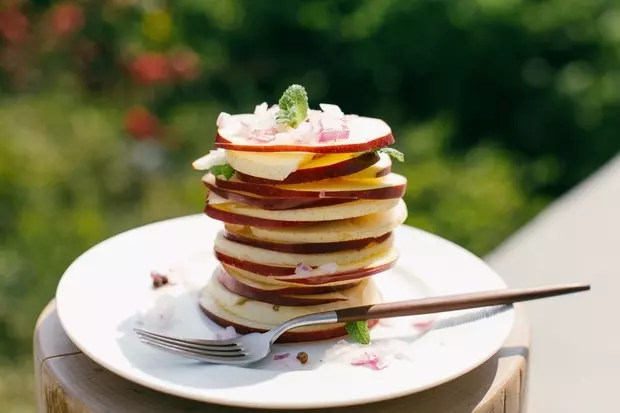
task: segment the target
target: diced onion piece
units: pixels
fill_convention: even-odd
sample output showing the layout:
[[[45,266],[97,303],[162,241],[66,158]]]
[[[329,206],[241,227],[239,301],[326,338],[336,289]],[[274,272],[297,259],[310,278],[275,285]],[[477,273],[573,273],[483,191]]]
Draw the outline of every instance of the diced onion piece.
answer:
[[[236,338],[238,335],[236,331],[233,326],[229,326],[222,330],[217,332],[215,337],[219,340],[226,340]]]
[[[377,355],[372,353],[365,352],[360,358],[351,361],[351,365],[356,366],[364,366],[369,368],[372,370],[378,371],[384,369],[389,364],[385,362]]]
[[[298,275],[306,275],[312,273],[313,269],[312,267],[308,265],[303,263],[298,263],[295,269],[295,274]]]
[[[320,103],[319,106],[324,113],[340,117],[344,116],[344,114],[341,109],[337,105]]]
[[[341,129],[337,130],[323,130],[319,135],[318,142],[327,142],[341,140],[348,139],[349,135],[349,130],[345,129]]]
[[[332,274],[336,272],[337,271],[339,267],[337,263],[333,262],[329,262],[318,267],[317,270],[328,274]]]
[[[290,353],[283,353],[279,354],[275,354],[273,357],[274,360],[280,360],[288,358],[290,355]]]

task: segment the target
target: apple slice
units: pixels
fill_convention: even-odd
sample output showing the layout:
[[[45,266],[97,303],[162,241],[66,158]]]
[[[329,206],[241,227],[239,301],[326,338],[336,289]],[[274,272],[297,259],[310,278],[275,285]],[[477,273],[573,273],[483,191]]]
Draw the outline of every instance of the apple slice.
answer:
[[[281,181],[298,169],[305,163],[311,161],[314,155],[311,153],[264,153],[240,152],[233,150],[226,150],[225,155],[227,163],[230,164],[235,171],[266,179]]]
[[[341,177],[346,176],[365,173],[365,178],[374,178],[386,175],[391,169],[391,161],[388,155],[383,155],[380,156],[373,152],[367,152],[359,154],[340,154],[318,155],[311,161],[302,166],[282,181],[259,178],[246,173],[237,172],[236,176],[241,180],[245,182],[264,184],[293,184],[310,182]]]
[[[268,210],[282,210],[306,208],[336,205],[352,201],[351,199],[327,198],[320,199],[314,198],[267,197],[260,196],[248,193],[219,188],[216,184],[215,178],[211,176],[202,181],[209,191],[224,199],[235,202]]]
[[[248,233],[257,238],[268,241],[286,243],[324,243],[348,241],[378,237],[395,229],[407,219],[407,209],[404,201],[400,199],[395,206],[388,210],[353,218],[335,221],[316,223],[301,227],[293,228],[268,228],[253,226],[225,225],[228,231],[239,234]]]
[[[281,281],[274,277],[265,276],[256,273],[231,266],[221,261],[221,266],[232,276],[245,283],[252,282],[259,283],[262,285],[266,285],[277,288],[286,288],[287,291],[294,291],[295,294],[299,295],[301,290],[306,290],[311,291],[315,288],[318,288],[325,292],[333,291],[335,290],[322,290],[327,289],[334,288],[338,291],[348,286],[350,287],[360,282],[365,277],[355,280],[351,280],[335,281],[328,284],[322,285],[309,286],[304,284],[289,282],[285,281]]]
[[[337,272],[332,274],[323,272],[318,268],[310,272],[286,276],[279,276],[273,277],[277,280],[302,285],[330,285],[333,283],[340,283],[346,281],[365,279],[371,276],[387,271],[395,265],[399,255],[397,249],[391,249],[386,253],[377,255],[370,260],[363,260],[356,263],[341,266]]]
[[[211,218],[220,221],[227,223],[239,225],[250,225],[263,228],[282,228],[303,226],[314,223],[311,221],[306,222],[302,221],[287,221],[275,220],[260,218],[233,213],[221,208],[217,208],[217,205],[211,205],[207,204],[204,210],[204,213]]]
[[[218,219],[212,211],[220,211],[220,217],[225,218],[220,220],[231,223],[244,225],[276,227],[302,225],[312,222],[325,221],[331,221],[362,216],[390,209],[400,202],[399,198],[377,200],[358,200],[338,205],[278,211],[270,211],[233,202],[214,205],[207,204],[205,213],[213,218]],[[278,225],[272,225],[278,221],[286,223]],[[252,223],[255,218],[257,223]]]
[[[348,289],[356,285],[361,281],[353,281],[341,284],[331,285],[309,286],[303,286],[276,281],[277,284],[271,284],[272,280],[262,276],[256,276],[252,275],[248,276],[246,272],[222,265],[219,268],[219,272],[222,272],[236,280],[236,281],[254,289],[269,293],[283,295],[296,295],[300,296],[307,295],[332,293]],[[258,277],[261,279],[256,279]]]
[[[237,128],[219,128],[216,138],[215,147],[223,149],[237,151],[262,152],[296,152],[319,153],[350,153],[370,151],[394,144],[394,139],[390,127],[382,120],[374,118],[362,117],[351,117],[347,122],[349,133],[348,139],[325,142],[297,143],[282,143],[277,140],[270,142],[259,142],[249,139],[245,133],[238,133]],[[233,120],[243,121],[249,114],[232,115]]]
[[[327,311],[354,306],[373,304],[381,301],[380,293],[372,279],[365,280],[354,287],[341,292],[346,296],[346,301],[339,301],[331,303],[306,306],[282,306],[276,308],[271,304],[253,300],[243,299],[238,295],[227,290],[215,277],[211,277],[202,293],[214,300],[218,306],[233,314],[243,318],[249,321],[271,325],[276,325],[296,317],[312,313]]]
[[[304,280],[312,278],[313,285],[339,283],[364,278],[390,268],[397,261],[399,253],[396,249],[392,248],[356,261],[336,266],[335,270],[326,270],[324,266],[316,267],[311,267],[311,271],[300,271],[296,274],[296,268],[290,267],[257,263],[236,258],[215,251],[215,256],[224,267],[243,271],[247,274],[255,274],[253,279],[262,282],[271,282],[270,278],[292,284],[309,284]],[[374,271],[375,268],[383,268],[382,270]]]
[[[267,197],[292,198],[341,198],[364,199],[389,199],[402,197],[406,191],[407,179],[399,174],[391,173],[383,177],[370,179],[353,179],[339,178],[308,183],[289,185],[271,185],[245,182],[235,178],[230,180],[218,179],[208,172],[202,179],[204,184],[218,187],[225,190],[240,191]]]
[[[344,294],[339,292],[333,292],[308,295],[309,294],[301,295],[281,294],[277,292],[255,288],[240,282],[223,271],[219,271],[217,275],[218,281],[229,291],[241,297],[274,305],[293,306],[303,306],[325,304],[341,301],[345,301],[349,298]]]
[[[295,267],[301,262],[310,267],[318,267],[330,263],[334,263],[340,266],[359,261],[383,252],[391,248],[393,244],[393,237],[389,237],[381,243],[376,244],[372,244],[360,250],[352,250],[329,253],[315,254],[295,254],[278,252],[237,243],[226,238],[223,231],[220,231],[217,236],[214,242],[214,249],[218,254],[233,258],[237,260],[246,261],[253,263],[279,267],[289,267],[291,273],[295,271]]]
[[[229,231],[226,231],[224,235],[226,239],[245,245],[284,253],[297,254],[315,254],[330,253],[351,250],[360,250],[372,244],[380,243],[386,240],[393,233],[389,232],[378,237],[339,242],[321,243],[281,243],[266,241],[256,237],[247,231],[242,234]]]

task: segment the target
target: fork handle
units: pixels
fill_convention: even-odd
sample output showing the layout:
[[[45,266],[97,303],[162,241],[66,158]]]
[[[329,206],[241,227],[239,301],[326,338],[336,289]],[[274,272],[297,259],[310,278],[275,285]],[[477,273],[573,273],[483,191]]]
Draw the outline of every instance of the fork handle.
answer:
[[[425,314],[507,304],[544,298],[590,290],[590,285],[584,284],[569,284],[521,289],[506,289],[428,298],[354,307],[335,310],[338,322],[346,322]]]

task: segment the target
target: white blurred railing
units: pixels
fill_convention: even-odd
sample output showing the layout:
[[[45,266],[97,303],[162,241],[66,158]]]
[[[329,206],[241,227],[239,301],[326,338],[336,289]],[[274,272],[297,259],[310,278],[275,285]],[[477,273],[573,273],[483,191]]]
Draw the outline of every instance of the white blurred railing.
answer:
[[[486,260],[506,281],[510,287],[572,282],[588,282],[592,284],[591,292],[525,304],[532,331],[528,393],[528,413],[619,412],[620,408],[617,403],[620,379],[620,154],[599,171],[552,205],[488,256]]]

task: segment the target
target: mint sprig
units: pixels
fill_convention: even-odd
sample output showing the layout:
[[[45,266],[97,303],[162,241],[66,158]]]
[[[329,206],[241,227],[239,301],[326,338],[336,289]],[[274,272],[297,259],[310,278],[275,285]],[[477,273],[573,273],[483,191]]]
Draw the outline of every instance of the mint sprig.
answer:
[[[350,322],[345,325],[345,328],[348,334],[358,343],[366,345],[370,344],[370,333],[367,321],[356,321],[354,322]]]
[[[279,111],[276,116],[276,122],[281,123],[288,124],[290,127],[295,128],[306,119],[309,107],[308,98],[305,88],[299,85],[294,84],[287,88],[279,100]]]
[[[393,148],[387,147],[376,150],[376,153],[381,154],[381,153],[386,154],[392,158],[395,159],[400,162],[404,162],[404,154],[401,152]]]
[[[209,167],[209,172],[215,176],[218,177],[222,177],[228,180],[234,175],[235,171],[229,164],[223,164],[219,165],[215,165],[210,168]]]

